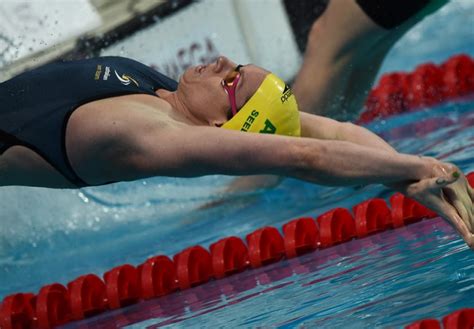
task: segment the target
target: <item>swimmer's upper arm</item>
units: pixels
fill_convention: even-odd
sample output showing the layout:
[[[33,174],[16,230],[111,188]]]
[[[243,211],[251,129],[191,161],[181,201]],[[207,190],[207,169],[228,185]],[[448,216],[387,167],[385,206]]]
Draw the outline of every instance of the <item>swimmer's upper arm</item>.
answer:
[[[301,128],[302,137],[315,138],[313,139],[340,141],[345,141],[360,145],[370,147],[379,150],[387,151],[392,153],[397,151],[381,138],[367,129],[349,122],[341,122],[328,118],[311,114],[300,112]]]
[[[150,133],[142,134],[137,139],[134,153],[130,158],[134,179],[138,178],[158,175],[165,176],[191,177],[212,174],[245,175],[254,174],[290,174],[292,167],[297,167],[298,157],[297,145],[293,142],[299,139],[270,135],[262,135],[232,131],[220,128],[206,127],[166,127]]]
[[[340,129],[346,124],[326,117],[315,115],[303,112],[300,112],[301,129],[301,133],[302,137],[306,137],[311,138],[329,140],[336,140],[340,139],[339,134]]]

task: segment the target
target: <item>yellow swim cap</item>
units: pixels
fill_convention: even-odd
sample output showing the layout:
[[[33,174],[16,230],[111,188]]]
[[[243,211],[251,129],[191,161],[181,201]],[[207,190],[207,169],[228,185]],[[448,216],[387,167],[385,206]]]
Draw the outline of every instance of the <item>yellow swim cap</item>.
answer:
[[[268,74],[255,93],[236,114],[232,119],[225,123],[222,127],[227,129],[248,132],[263,133],[293,136],[300,137],[300,119],[298,107],[295,97],[289,87],[279,78],[273,74]]]

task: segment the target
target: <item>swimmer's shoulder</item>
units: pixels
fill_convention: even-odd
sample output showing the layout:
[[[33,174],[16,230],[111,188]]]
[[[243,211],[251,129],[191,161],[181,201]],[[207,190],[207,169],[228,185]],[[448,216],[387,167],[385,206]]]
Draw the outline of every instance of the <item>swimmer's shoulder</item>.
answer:
[[[136,129],[141,129],[145,126],[165,127],[186,125],[184,120],[176,112],[168,102],[158,97],[146,94],[131,94],[96,100],[82,105],[73,113],[72,118],[77,117],[86,124],[98,125],[99,124],[107,124],[111,122],[119,123],[123,123],[123,127],[128,127],[132,126]]]
[[[164,156],[173,157],[174,152],[170,151],[161,154],[160,146],[174,144],[173,136],[179,131],[180,136],[191,131],[193,127],[179,120],[174,114],[170,104],[157,97],[146,95],[129,95],[100,100],[86,104],[72,114],[68,124],[67,135],[67,140],[71,141],[67,146],[69,158],[79,176],[91,185],[98,185],[113,181],[129,180],[151,176],[143,169],[151,158]]]

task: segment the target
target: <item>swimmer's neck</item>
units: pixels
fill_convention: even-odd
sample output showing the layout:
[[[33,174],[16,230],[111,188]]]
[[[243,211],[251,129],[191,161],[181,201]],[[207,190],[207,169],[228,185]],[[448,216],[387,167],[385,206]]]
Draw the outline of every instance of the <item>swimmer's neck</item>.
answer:
[[[165,89],[157,89],[155,92],[160,98],[170,104],[172,109],[175,114],[174,119],[190,125],[208,125],[207,123],[195,116],[193,112],[189,109],[179,96],[178,91],[169,91]]]

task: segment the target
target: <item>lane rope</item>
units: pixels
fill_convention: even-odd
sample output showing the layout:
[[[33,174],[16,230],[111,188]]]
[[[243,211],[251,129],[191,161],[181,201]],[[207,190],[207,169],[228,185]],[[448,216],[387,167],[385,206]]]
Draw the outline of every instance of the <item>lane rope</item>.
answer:
[[[358,123],[368,123],[376,119],[380,119],[406,112],[411,112],[419,110],[423,108],[440,104],[445,102],[472,97],[474,93],[474,60],[469,56],[465,54],[459,54],[450,58],[443,63],[439,65],[432,63],[426,63],[419,65],[413,72],[396,72],[385,74],[382,76],[376,87],[372,89],[367,98],[365,105],[365,109],[359,118]]]

